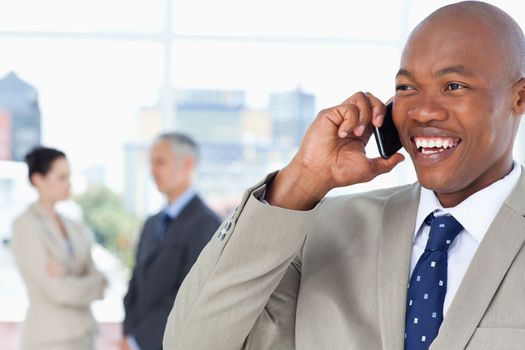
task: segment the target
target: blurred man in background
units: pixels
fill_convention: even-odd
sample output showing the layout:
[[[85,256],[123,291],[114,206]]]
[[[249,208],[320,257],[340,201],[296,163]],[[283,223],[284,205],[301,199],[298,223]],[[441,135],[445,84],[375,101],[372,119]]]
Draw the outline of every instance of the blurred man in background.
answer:
[[[121,349],[162,350],[162,340],[166,322],[180,285],[204,247],[220,224],[219,217],[200,199],[192,185],[198,158],[197,144],[188,136],[178,133],[161,134],[154,142],[151,151],[151,171],[159,191],[167,197],[167,206],[157,214],[147,219],[143,228],[138,246],[135,265],[127,294],[124,299],[125,315],[123,327],[124,338],[121,345]]]

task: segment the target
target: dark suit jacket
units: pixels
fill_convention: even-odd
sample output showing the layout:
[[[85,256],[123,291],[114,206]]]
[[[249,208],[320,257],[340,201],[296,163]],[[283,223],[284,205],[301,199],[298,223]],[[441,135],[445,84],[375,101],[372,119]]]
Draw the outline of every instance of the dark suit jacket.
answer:
[[[202,249],[208,242],[220,224],[220,218],[196,195],[180,213],[178,217],[168,225],[166,232],[162,240],[156,240],[155,235],[159,214],[149,217],[144,225],[137,250],[136,263],[127,293],[124,299],[125,316],[124,325],[124,334],[133,336],[142,350],[162,350],[162,340],[167,318],[172,307],[180,285],[199,255]]]

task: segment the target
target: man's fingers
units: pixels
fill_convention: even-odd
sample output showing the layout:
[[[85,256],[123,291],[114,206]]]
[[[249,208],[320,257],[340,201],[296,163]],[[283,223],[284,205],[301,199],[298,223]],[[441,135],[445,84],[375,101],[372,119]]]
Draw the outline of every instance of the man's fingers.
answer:
[[[321,113],[333,122],[338,128],[338,137],[345,138],[352,132],[356,137],[360,137],[364,135],[367,129],[372,122],[376,125],[381,117],[385,111],[385,107],[383,103],[370,93],[358,92],[347,99],[340,105],[327,109]]]
[[[358,137],[362,137],[371,121],[372,115],[372,108],[370,103],[366,94],[362,92],[358,92],[343,102],[340,106],[343,108],[348,108],[347,111],[351,111],[350,115],[346,114],[344,122],[340,129],[340,135],[347,135],[351,132]]]
[[[405,159],[403,155],[399,153],[396,153],[389,158],[385,159],[381,157],[374,158],[369,160],[372,173],[375,174],[374,177],[381,174],[386,173],[391,171],[394,167]]]
[[[340,105],[321,111],[319,115],[321,118],[325,118],[329,120],[337,129],[338,136],[341,138],[345,138],[350,133],[354,130],[356,123],[358,119],[358,111],[356,106],[346,104],[348,105]]]
[[[382,125],[384,119],[385,111],[386,111],[385,104],[371,93],[367,91],[366,95],[370,103],[372,110],[372,114],[371,121],[374,126],[379,127]]]
[[[355,132],[356,125],[359,118],[359,112],[358,108],[354,105],[350,104],[342,105],[336,107],[336,111],[340,114],[343,119],[343,121],[339,127],[338,132],[339,135],[342,139],[352,132]]]
[[[353,95],[349,98],[343,102],[343,105],[352,105],[356,106],[358,113],[357,115],[358,119],[355,127],[353,131],[354,135],[358,137],[362,136],[367,127],[371,120],[372,114],[372,107],[368,98],[366,94],[362,92],[358,92]]]
[[[359,112],[359,119],[356,127],[354,131],[354,134],[359,137],[363,135],[364,131],[371,121],[372,115],[372,107],[368,97],[363,93],[361,92],[354,95],[354,103],[357,108]]]

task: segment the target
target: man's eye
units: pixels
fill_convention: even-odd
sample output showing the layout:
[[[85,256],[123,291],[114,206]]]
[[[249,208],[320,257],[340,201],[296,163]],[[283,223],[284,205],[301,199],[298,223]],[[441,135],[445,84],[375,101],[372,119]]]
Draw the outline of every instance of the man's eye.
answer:
[[[446,90],[458,90],[464,88],[465,86],[461,84],[457,83],[450,83],[446,88]]]
[[[406,85],[397,85],[396,88],[396,90],[401,91],[406,91],[413,90],[413,87]]]

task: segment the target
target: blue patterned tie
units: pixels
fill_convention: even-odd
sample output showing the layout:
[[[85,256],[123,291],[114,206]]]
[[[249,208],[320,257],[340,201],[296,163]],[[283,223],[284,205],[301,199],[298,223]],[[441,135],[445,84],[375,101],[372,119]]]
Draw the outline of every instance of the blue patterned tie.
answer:
[[[443,306],[447,288],[447,267],[448,249],[451,243],[463,228],[461,224],[450,215],[434,217],[431,213],[425,220],[426,224],[431,226],[429,236],[425,250],[419,259],[413,271],[408,288],[406,312],[405,343],[405,350],[419,350],[428,349],[432,342],[436,337],[443,319]]]
[[[161,240],[164,236],[166,230],[169,224],[172,220],[168,213],[164,211],[159,214],[155,235],[155,236],[157,240]]]

